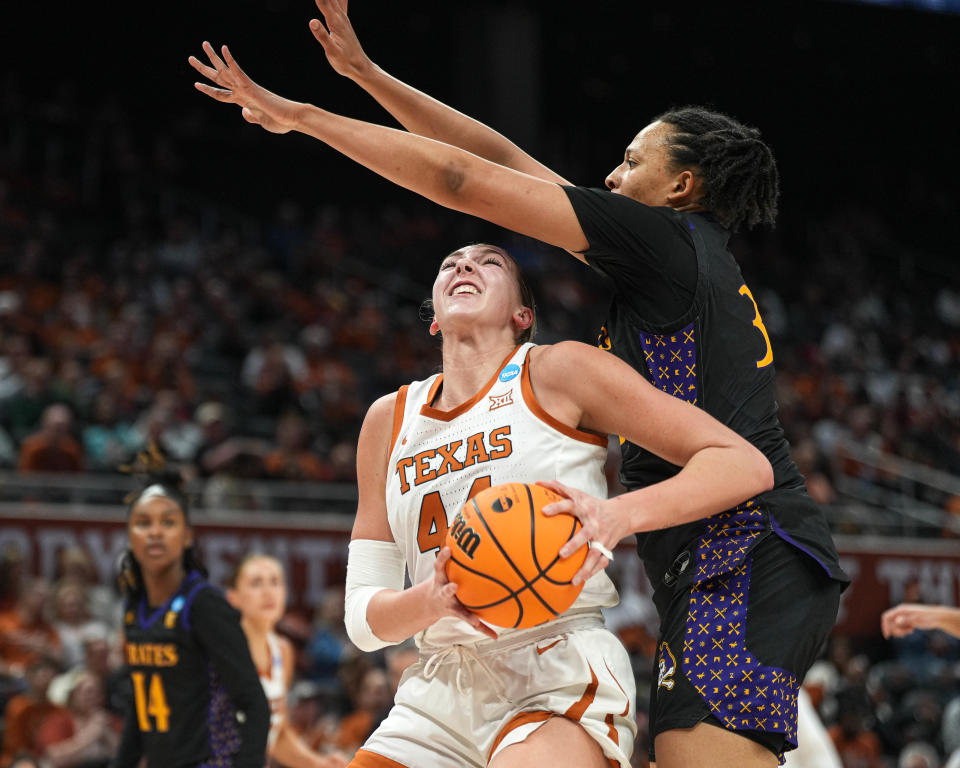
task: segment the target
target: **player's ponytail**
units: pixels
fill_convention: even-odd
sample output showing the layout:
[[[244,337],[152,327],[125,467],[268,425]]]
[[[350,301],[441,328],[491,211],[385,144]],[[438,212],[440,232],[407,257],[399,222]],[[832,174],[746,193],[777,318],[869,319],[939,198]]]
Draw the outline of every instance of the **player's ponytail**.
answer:
[[[743,226],[750,230],[758,224],[775,224],[779,194],[779,176],[774,156],[769,146],[760,138],[760,132],[725,115],[695,105],[668,111],[655,119],[673,126],[674,130],[667,139],[671,159],[676,168],[696,168],[705,188],[701,204],[726,227],[735,232]]]
[[[118,586],[128,606],[136,604],[144,594],[144,583],[140,566],[130,549],[126,549],[121,555],[116,568]]]
[[[191,545],[186,548],[183,554],[183,565],[185,573],[197,572],[205,579],[208,575],[208,571],[196,553],[195,548]]]

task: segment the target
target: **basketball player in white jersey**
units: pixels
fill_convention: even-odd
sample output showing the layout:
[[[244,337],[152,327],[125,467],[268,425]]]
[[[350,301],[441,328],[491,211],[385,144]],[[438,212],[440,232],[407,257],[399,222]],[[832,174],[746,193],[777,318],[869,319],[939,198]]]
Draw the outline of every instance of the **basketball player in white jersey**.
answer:
[[[588,766],[629,766],[635,733],[634,682],[627,654],[616,638],[604,628],[601,608],[617,603],[616,591],[603,569],[613,556],[608,548],[633,531],[676,524],[725,510],[771,486],[772,471],[764,455],[704,412],[658,390],[614,355],[574,341],[541,347],[528,343],[534,321],[533,305],[514,261],[501,248],[472,244],[444,258],[433,287],[431,333],[443,335],[443,372],[377,400],[366,415],[358,446],[359,505],[349,551],[345,620],[352,641],[367,652],[416,637],[421,659],[404,674],[392,711],[349,764],[358,768]],[[447,526],[470,495],[486,487],[508,482],[542,482],[575,498],[579,507],[609,505],[601,538],[594,516],[568,546],[574,548],[595,537],[578,579],[586,582],[583,591],[567,613],[529,630],[495,630],[461,607],[443,569],[451,550],[442,546]],[[607,434],[620,434],[685,469],[667,481],[606,501],[603,471]],[[550,506],[563,511],[572,502],[565,500]],[[405,570],[412,585],[404,589]]]
[[[271,556],[256,553],[247,556],[239,563],[231,581],[227,596],[230,603],[241,612],[241,623],[271,711],[266,755],[288,768],[342,768],[346,763],[341,757],[334,755],[322,756],[312,751],[286,723],[287,696],[294,672],[294,651],[289,641],[275,632],[276,625],[283,615],[286,604],[286,583],[281,563]]]

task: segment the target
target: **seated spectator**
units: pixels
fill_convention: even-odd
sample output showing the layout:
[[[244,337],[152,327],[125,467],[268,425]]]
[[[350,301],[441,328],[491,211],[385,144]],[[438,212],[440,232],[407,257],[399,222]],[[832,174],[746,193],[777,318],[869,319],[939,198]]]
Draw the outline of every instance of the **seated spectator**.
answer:
[[[309,433],[306,422],[298,413],[291,411],[284,414],[278,421],[276,433],[276,446],[265,458],[265,472],[272,479],[315,481],[329,481],[333,479],[333,469],[309,449]]]
[[[292,403],[297,401],[297,382],[305,376],[306,366],[303,354],[297,347],[286,344],[275,338],[267,338],[264,343],[251,349],[243,364],[241,379],[244,385],[253,395],[254,411],[256,415],[275,418]]]
[[[4,427],[0,424],[0,467],[9,468],[15,467],[18,459],[18,449],[12,438]]]
[[[938,694],[933,691],[922,688],[914,688],[903,697],[894,715],[893,722],[896,732],[900,735],[899,744],[906,746],[912,743],[935,742],[939,736],[943,713]]]
[[[811,438],[807,438],[794,445],[791,455],[805,479],[808,492],[812,498],[820,504],[827,505],[836,502],[836,493],[829,478],[829,473],[824,460],[818,453],[815,442]]]
[[[13,674],[20,674],[36,660],[44,656],[50,657],[58,664],[62,653],[59,637],[55,627],[44,617],[50,588],[43,579],[35,578],[26,583],[15,608],[0,614],[0,664]]]
[[[119,745],[121,726],[120,719],[110,713],[104,706],[104,693],[99,679],[91,673],[85,673],[78,676],[69,695],[66,715],[48,716],[39,726],[37,734],[37,745],[54,768],[107,768]]]
[[[353,704],[353,709],[341,718],[335,738],[336,747],[351,756],[362,745],[383,719],[393,702],[393,698],[387,674],[382,668],[370,665],[366,658],[358,656],[351,660],[356,662],[352,667],[348,666],[345,670],[347,692]]]
[[[929,744],[924,742],[916,741],[908,744],[904,747],[899,756],[897,764],[897,768],[940,768],[940,762],[938,752]]]
[[[302,653],[303,667],[307,676],[312,680],[332,688],[337,682],[337,672],[344,657],[345,649],[350,643],[344,627],[344,591],[342,586],[329,586],[325,590],[320,604],[314,616],[313,632]]]
[[[142,450],[152,443],[156,444],[164,455],[176,462],[184,462],[192,460],[196,454],[203,438],[203,433],[199,425],[190,420],[190,411],[185,402],[173,390],[163,390],[155,393],[152,404],[138,417],[132,428],[137,450]]]
[[[951,755],[955,752],[960,752],[960,695],[955,695],[944,708],[941,732],[944,749],[947,755]]]
[[[5,768],[46,768],[42,766],[38,759],[26,753],[18,753]]]
[[[54,592],[54,617],[53,624],[59,637],[63,662],[69,669],[83,662],[84,657],[84,637],[91,632],[106,632],[106,626],[90,617],[88,607],[88,598],[85,587],[82,583],[67,581],[57,583]]]
[[[329,461],[332,472],[332,480],[336,482],[356,482],[356,440],[340,440],[329,450]]]
[[[95,399],[90,420],[82,431],[83,449],[90,469],[111,470],[129,460],[138,446],[136,435],[131,424],[122,419],[118,413],[114,395],[109,391],[102,391]]]
[[[113,587],[100,582],[96,565],[88,551],[78,546],[68,546],[59,551],[54,576],[56,584],[67,583],[75,583],[82,587],[86,595],[88,612],[91,618],[108,627],[119,627],[122,616],[122,606]]]
[[[877,736],[867,728],[867,713],[862,696],[843,693],[838,697],[839,720],[827,730],[845,768],[884,768],[881,745]]]
[[[57,662],[49,656],[39,656],[29,666],[26,673],[27,691],[10,699],[4,712],[4,729],[0,765],[4,765],[16,755],[25,754],[38,758],[42,753],[42,748],[37,739],[38,732],[43,723],[49,718],[66,715],[66,709],[53,703],[48,699],[48,687],[59,669]]]
[[[304,375],[297,380],[298,390],[303,393],[318,391],[330,386],[335,387],[340,390],[356,390],[358,386],[358,379],[355,371],[341,359],[331,347],[330,333],[325,327],[318,325],[309,325],[300,333],[300,341],[305,359]]]
[[[208,401],[203,403],[196,409],[195,420],[201,431],[201,438],[198,444],[193,460],[197,472],[200,477],[208,477],[214,474],[232,458],[232,452],[226,460],[222,455],[222,447],[229,441],[233,431],[226,407],[222,403],[215,401]]]
[[[73,416],[69,407],[63,404],[55,404],[47,407],[42,416],[40,430],[26,438],[22,443],[18,463],[18,469],[23,472],[79,472],[83,466],[83,455],[81,447],[71,434],[73,423]]]
[[[331,751],[336,735],[337,722],[333,713],[326,709],[331,695],[324,687],[307,680],[301,680],[293,685],[289,694],[287,720],[288,725],[312,751],[323,753]]]
[[[70,692],[79,676],[85,674],[92,674],[99,680],[104,691],[105,705],[110,711],[121,716],[129,710],[128,703],[133,691],[129,676],[122,663],[122,653],[118,642],[111,646],[111,640],[119,641],[120,633],[109,633],[99,626],[88,629],[83,635],[83,661],[54,678],[48,690],[48,698],[54,703],[65,706]]]
[[[30,357],[30,341],[24,334],[12,333],[4,335],[0,344],[0,402],[7,401],[21,391],[24,385],[23,372],[25,366]],[[3,291],[0,295],[0,308],[3,314],[21,311],[21,303],[18,294],[11,291]]]
[[[154,337],[149,351],[134,372],[134,379],[139,391],[149,399],[153,397],[154,393],[163,390],[171,390],[188,403],[196,398],[197,388],[193,376],[184,358],[184,350],[174,333],[160,332]]]
[[[8,544],[0,553],[0,614],[13,609],[19,600],[25,583],[24,570],[24,558],[22,552],[12,544]]]
[[[30,359],[23,364],[21,373],[22,387],[7,402],[5,408],[6,421],[9,426],[11,436],[18,442],[22,441],[41,420],[44,413],[56,399],[52,389],[53,379],[52,361],[47,357],[38,357]]]

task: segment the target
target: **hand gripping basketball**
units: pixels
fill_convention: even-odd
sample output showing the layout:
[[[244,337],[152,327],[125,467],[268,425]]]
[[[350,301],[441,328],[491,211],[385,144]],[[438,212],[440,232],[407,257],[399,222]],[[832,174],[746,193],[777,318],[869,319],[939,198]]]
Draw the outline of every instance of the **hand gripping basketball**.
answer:
[[[602,500],[556,481],[545,481],[537,484],[549,489],[563,498],[543,508],[543,514],[548,516],[567,514],[575,516],[583,526],[560,550],[561,557],[569,557],[583,545],[589,546],[589,552],[582,567],[573,578],[573,584],[581,584],[613,561],[613,550],[627,532],[618,515],[610,514],[606,507],[608,500]]]
[[[466,622],[474,628],[493,639],[497,639],[497,633],[482,622],[480,618],[466,609],[458,599],[457,594],[459,586],[448,579],[446,566],[451,556],[451,551],[449,547],[444,547],[438,552],[434,567],[434,577],[432,587],[432,592],[428,600],[430,604],[435,606],[437,611],[437,619],[447,616],[453,616]]]
[[[486,489],[467,502],[451,523],[445,542],[453,554],[446,565],[447,577],[458,585],[457,599],[469,610],[495,626],[511,628],[531,627],[558,617],[573,604],[582,589],[582,584],[570,583],[588,555],[585,542],[572,557],[562,558],[559,549],[568,544],[581,527],[575,516],[561,514],[548,517],[541,512],[545,506],[563,498],[543,486],[518,483],[506,483]]]

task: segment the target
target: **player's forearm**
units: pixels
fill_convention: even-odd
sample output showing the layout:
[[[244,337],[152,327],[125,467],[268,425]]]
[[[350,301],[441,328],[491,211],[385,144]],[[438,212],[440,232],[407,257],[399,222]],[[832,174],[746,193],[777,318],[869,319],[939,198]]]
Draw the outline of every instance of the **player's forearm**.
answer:
[[[771,488],[773,484],[772,468],[763,454],[751,447],[707,447],[697,452],[676,476],[610,500],[614,510],[620,510],[628,517],[631,532],[646,532],[696,521],[731,508]]]
[[[937,609],[937,613],[935,627],[956,637],[960,637],[960,608],[942,607]]]
[[[392,643],[399,643],[428,628],[441,617],[437,615],[434,601],[425,599],[429,591],[430,582],[423,582],[415,586],[400,591],[385,589],[378,593],[371,599],[367,609],[367,620],[371,630],[381,640]]]
[[[319,140],[390,181],[447,207],[463,210],[461,196],[457,194],[462,187],[465,173],[477,163],[483,161],[465,150],[418,135],[334,114],[309,104],[302,104],[298,109],[294,129]]]
[[[563,182],[561,178],[523,151],[513,142],[492,128],[397,79],[372,62],[354,80],[410,132],[458,147],[494,163],[552,181]]]
[[[579,251],[585,249],[588,244],[570,203],[559,185],[490,162],[460,148],[408,132],[344,117],[307,104],[289,105],[287,127],[318,139],[390,181],[446,207],[482,218],[494,224],[568,250]]]

